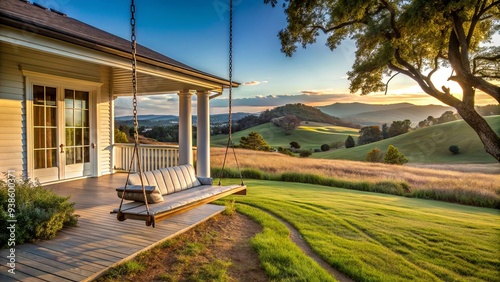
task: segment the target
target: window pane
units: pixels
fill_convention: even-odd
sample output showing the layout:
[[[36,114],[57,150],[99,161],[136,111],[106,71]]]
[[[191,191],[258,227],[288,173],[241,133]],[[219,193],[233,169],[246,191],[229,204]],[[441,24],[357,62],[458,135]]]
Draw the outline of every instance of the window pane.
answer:
[[[44,105],[44,88],[43,86],[35,85],[33,87],[33,101],[34,105]]]
[[[75,150],[75,159],[76,157],[75,163],[82,163],[83,161],[82,151],[82,147],[76,147]]]
[[[46,125],[49,126],[56,126],[56,108],[52,107],[46,107]]]
[[[46,105],[51,106],[56,106],[56,88],[51,87],[47,87],[45,88],[46,92]]]
[[[89,92],[83,92],[82,107],[82,109],[89,109]]]
[[[57,149],[51,149],[47,150],[47,168],[53,167],[57,167]]]
[[[88,110],[84,110],[82,111],[83,117],[83,121],[82,126],[85,127],[89,127],[89,112]]]
[[[90,142],[89,133],[89,128],[85,128],[83,129],[84,133],[83,132],[84,136],[84,145],[88,145],[90,144],[89,140]]]
[[[46,147],[49,148],[57,148],[57,147],[56,128],[47,128],[46,131]]]
[[[84,162],[86,163],[90,162],[90,148],[87,146],[86,146],[82,149],[84,149]]]
[[[74,137],[74,128],[66,128],[66,146],[74,146],[75,142]]]
[[[34,168],[36,169],[45,168],[45,150],[35,150],[34,153]]]
[[[74,108],[77,109],[75,108],[81,109],[82,107],[83,94],[85,92],[79,91],[75,91],[75,101]]]
[[[84,144],[82,142],[83,140],[83,129],[81,128],[75,128],[75,144],[76,146],[80,146]]]
[[[67,148],[66,151],[66,163],[67,165],[74,164],[75,162],[74,153],[74,149],[72,148]]]
[[[74,94],[73,90],[71,90],[65,89],[65,107],[68,108],[73,108],[74,106],[74,105],[73,101],[74,97],[73,93]]]
[[[34,126],[43,126],[44,124],[44,107],[42,106],[35,106],[34,105],[33,110],[34,118],[33,116]]]
[[[77,127],[81,127],[82,125],[82,110],[76,109],[74,111],[74,125]]]
[[[73,120],[73,110],[71,109],[66,109],[65,112],[65,120],[66,126],[72,126],[74,125]]]
[[[35,149],[44,148],[45,140],[45,129],[43,128],[34,128],[34,147]]]

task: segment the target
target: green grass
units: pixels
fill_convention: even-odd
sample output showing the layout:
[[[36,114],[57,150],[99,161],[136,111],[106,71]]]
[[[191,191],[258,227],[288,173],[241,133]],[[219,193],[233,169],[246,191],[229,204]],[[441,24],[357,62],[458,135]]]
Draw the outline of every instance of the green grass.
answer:
[[[359,161],[363,161],[366,155],[371,149],[376,147],[385,152],[389,145],[393,145],[413,163],[498,163],[495,159],[484,151],[484,147],[476,133],[463,121],[455,121],[418,130],[402,135],[365,145],[347,149],[333,150],[326,152],[313,154],[312,157],[330,159],[342,159]],[[491,127],[500,135],[500,116],[485,117]],[[452,145],[458,145],[460,149],[460,153],[456,155],[451,154],[448,149]]]
[[[289,135],[286,135],[283,130],[269,123],[264,124],[247,129],[233,134],[233,139],[236,145],[242,136],[246,136],[253,131],[258,132],[267,142],[271,146],[275,148],[282,147],[290,148],[289,143],[293,141],[298,142],[302,149],[319,149],[322,144],[331,144],[340,141],[344,142],[349,134],[356,138],[359,134],[359,129],[347,128],[349,127],[334,126],[320,123],[310,122],[307,124],[300,126]],[[217,135],[211,137],[211,144],[214,146],[225,146],[227,143],[227,135]]]
[[[252,245],[258,253],[261,265],[264,269],[272,281],[337,281],[314,261],[303,253],[289,238],[289,231],[285,225],[270,215],[258,209],[245,205],[239,204],[237,207],[238,211],[248,216],[263,227],[263,231],[255,236],[252,240]]]
[[[414,199],[389,195],[347,190],[306,184],[248,180],[248,195],[231,197],[238,202],[257,207],[269,211],[287,221],[297,228],[309,245],[330,264],[357,281],[407,281],[411,280],[426,281],[500,281],[500,259],[498,253],[500,242],[500,215],[497,210],[473,207],[428,200]],[[256,247],[260,254],[265,252],[267,257],[282,252],[284,241],[268,240],[258,236],[255,240],[264,242]],[[271,259],[268,272],[282,269],[274,263],[289,263],[290,258],[282,259]],[[277,226],[271,238],[287,237],[282,227]],[[253,218],[263,225],[262,220]],[[305,277],[303,281],[313,281]]]

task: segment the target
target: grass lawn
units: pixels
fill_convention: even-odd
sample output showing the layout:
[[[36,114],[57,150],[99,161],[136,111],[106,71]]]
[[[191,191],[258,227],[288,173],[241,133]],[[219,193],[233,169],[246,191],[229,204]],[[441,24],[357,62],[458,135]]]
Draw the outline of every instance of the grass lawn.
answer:
[[[247,129],[233,134],[233,139],[236,144],[238,143],[242,136],[246,136],[253,131],[258,132],[267,142],[271,146],[276,148],[281,147],[290,148],[290,141],[295,141],[305,149],[319,149],[322,144],[331,144],[340,141],[345,142],[348,135],[352,135],[355,139],[359,134],[359,129],[355,129],[351,128],[313,122],[309,122],[306,124],[304,123],[296,129],[289,135],[286,135],[283,130],[269,123],[264,124]],[[215,146],[225,146],[227,143],[227,135],[217,135],[211,137],[211,144]]]
[[[406,281],[410,280],[429,281],[500,281],[500,258],[498,254],[500,243],[500,215],[498,210],[466,206],[429,200],[424,200],[305,184],[252,180],[247,180],[248,194],[244,196],[232,196],[238,202],[264,209],[282,218],[297,228],[310,246],[330,264],[357,281]]]
[[[367,153],[373,148],[378,148],[385,152],[389,145],[395,145],[412,163],[498,163],[495,159],[484,151],[484,147],[479,138],[472,128],[461,120],[429,127],[391,138],[369,144],[347,149],[332,150],[327,152],[316,153],[311,156],[315,158],[334,159],[342,159],[360,161],[364,161]],[[485,118],[493,129],[500,135],[500,116],[491,116]],[[448,149],[452,145],[458,145],[460,149],[460,153],[456,155],[451,154]]]

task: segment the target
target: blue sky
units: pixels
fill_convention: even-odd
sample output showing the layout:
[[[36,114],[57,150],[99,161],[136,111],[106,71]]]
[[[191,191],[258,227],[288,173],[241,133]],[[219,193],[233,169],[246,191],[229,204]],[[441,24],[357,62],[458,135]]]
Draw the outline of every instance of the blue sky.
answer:
[[[361,96],[348,93],[349,82],[346,75],[354,60],[355,44],[348,40],[332,52],[325,44],[325,37],[319,38],[317,43],[304,49],[300,49],[290,58],[281,53],[278,32],[286,26],[286,19],[282,8],[276,8],[263,4],[263,0],[234,0],[233,80],[244,84],[233,91],[235,112],[258,112],[268,108],[290,103],[302,103],[310,105],[325,105],[337,102],[361,102],[383,104],[399,102],[409,102],[417,104],[440,104],[425,94],[410,80],[400,76],[392,80],[388,95],[376,94]],[[223,77],[228,77],[228,27],[229,23],[228,0],[200,0],[178,1],[156,0],[136,0],[137,12],[137,37],[138,43],[200,70]],[[118,0],[99,1],[95,0],[34,0],[33,2],[58,9],[69,16],[124,38],[130,38],[130,1]],[[139,111],[145,114],[177,114],[176,97],[166,95],[164,104],[157,102],[162,97],[146,97],[139,99]],[[219,98],[211,101],[211,113],[227,112],[227,92]],[[115,103],[116,116],[130,114],[130,98],[118,98]]]

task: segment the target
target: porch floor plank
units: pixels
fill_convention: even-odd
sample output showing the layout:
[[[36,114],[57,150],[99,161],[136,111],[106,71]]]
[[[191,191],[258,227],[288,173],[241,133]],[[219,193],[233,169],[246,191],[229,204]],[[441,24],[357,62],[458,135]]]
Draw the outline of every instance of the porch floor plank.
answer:
[[[156,228],[146,227],[144,222],[140,221],[128,220],[121,222],[117,221],[116,215],[108,213],[118,207],[121,200],[116,195],[115,187],[123,186],[127,174],[114,174],[95,178],[80,179],[46,186],[60,195],[71,196],[70,201],[75,202],[76,214],[80,215],[77,227],[64,228],[54,239],[16,246],[16,262],[14,275],[8,272],[7,261],[9,250],[0,250],[0,281],[90,281],[102,274],[108,269],[152,247],[187,230],[221,212],[225,208],[214,205],[204,205],[157,223]]]

